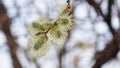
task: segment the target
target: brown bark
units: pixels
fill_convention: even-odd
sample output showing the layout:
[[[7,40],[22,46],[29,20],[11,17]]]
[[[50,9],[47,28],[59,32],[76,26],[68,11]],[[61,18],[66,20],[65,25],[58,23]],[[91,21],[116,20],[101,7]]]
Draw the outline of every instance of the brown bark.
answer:
[[[119,36],[119,32],[118,32],[114,29],[113,28],[111,22],[112,24],[111,20],[112,14],[112,5],[114,4],[114,0],[109,0],[108,3],[108,11],[107,15],[104,15],[100,8],[100,4],[98,4],[93,0],[86,0],[90,5],[94,7],[98,14],[99,13],[101,15],[108,26],[110,31],[113,36],[113,38],[111,42],[107,44],[106,48],[102,51],[100,52],[96,52],[95,57],[96,62],[93,66],[93,68],[101,68],[102,65],[110,60],[115,57],[116,57],[117,54],[119,50],[120,41]]]
[[[64,46],[60,51],[59,55],[58,56],[59,60],[58,58],[59,62],[59,68],[62,68],[62,59],[63,55],[67,52],[66,51]]]
[[[16,51],[18,47],[18,45],[15,41],[12,35],[11,34],[9,27],[10,28],[11,21],[7,14],[7,13],[6,9],[2,3],[0,3],[0,23],[2,26],[2,30],[6,36],[7,40],[7,42],[10,52],[11,57],[13,61],[13,64],[14,68],[22,68],[20,63],[16,55]]]

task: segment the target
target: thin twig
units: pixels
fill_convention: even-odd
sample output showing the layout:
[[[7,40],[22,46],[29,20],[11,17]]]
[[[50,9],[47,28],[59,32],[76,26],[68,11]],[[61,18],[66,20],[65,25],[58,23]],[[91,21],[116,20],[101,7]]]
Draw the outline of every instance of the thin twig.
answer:
[[[69,9],[71,8],[70,4],[70,0],[67,0],[68,5],[67,6],[68,10]]]

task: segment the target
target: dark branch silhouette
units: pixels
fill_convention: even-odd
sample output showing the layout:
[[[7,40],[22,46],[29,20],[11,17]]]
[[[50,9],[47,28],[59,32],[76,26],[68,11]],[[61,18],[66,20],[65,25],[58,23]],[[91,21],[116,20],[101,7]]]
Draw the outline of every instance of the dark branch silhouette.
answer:
[[[2,30],[6,36],[7,40],[7,42],[10,52],[11,57],[13,61],[13,64],[14,68],[22,68],[22,67],[18,59],[17,60],[16,51],[18,47],[18,45],[15,41],[12,35],[11,36],[10,27],[11,21],[9,17],[8,18],[6,9],[2,3],[0,3],[0,23],[2,26]]]
[[[89,4],[95,8],[96,12],[100,14],[103,18],[107,25],[108,25],[109,29],[113,36],[113,38],[111,42],[107,44],[106,48],[102,51],[100,52],[96,52],[95,57],[96,62],[93,66],[93,68],[101,68],[101,64],[102,65],[111,59],[116,57],[117,54],[119,50],[119,43],[120,45],[119,41],[120,43],[119,34],[115,29],[113,29],[111,22],[112,24],[111,20],[112,14],[111,16],[112,12],[112,7],[114,3],[114,0],[109,0],[108,3],[108,11],[107,15],[104,15],[100,8],[100,4],[98,4],[93,0],[86,0]]]

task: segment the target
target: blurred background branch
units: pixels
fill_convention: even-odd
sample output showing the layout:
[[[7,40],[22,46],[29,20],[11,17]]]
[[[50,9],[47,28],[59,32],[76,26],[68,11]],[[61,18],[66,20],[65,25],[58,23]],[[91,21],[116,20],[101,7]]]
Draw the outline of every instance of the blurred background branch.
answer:
[[[111,59],[116,57],[114,56],[118,55],[117,54],[119,50],[120,39],[119,38],[119,32],[117,31],[113,28],[111,22],[112,24],[111,20],[112,16],[112,7],[114,3],[114,0],[108,0],[108,11],[107,15],[104,15],[100,8],[100,5],[98,4],[93,0],[87,0],[88,3],[94,7],[96,11],[100,11],[99,12],[103,18],[104,20],[107,24],[113,36],[113,38],[111,42],[107,44],[106,48],[102,51],[101,52],[97,52],[96,55],[96,59],[95,57],[96,61],[96,62],[94,66],[92,67],[95,68],[101,68],[101,65],[105,63]]]
[[[10,29],[11,19],[8,17],[6,8],[4,6],[1,2],[0,4],[0,22],[2,26],[2,29],[1,30],[3,31],[7,38],[7,42],[10,52],[11,57],[13,61],[12,60],[13,64],[13,67],[16,68],[22,68],[20,63],[17,57],[16,52],[19,46],[18,45],[15,41],[14,37],[11,35]]]

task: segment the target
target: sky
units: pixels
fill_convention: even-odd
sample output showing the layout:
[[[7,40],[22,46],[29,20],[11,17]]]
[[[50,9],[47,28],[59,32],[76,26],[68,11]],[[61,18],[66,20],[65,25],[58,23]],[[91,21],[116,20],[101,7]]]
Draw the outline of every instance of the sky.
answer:
[[[63,59],[63,67],[66,68],[75,68],[75,66],[81,67],[84,68],[91,68],[91,66],[95,63],[95,59],[94,61],[93,57],[96,50],[99,51],[103,50],[105,48],[105,44],[112,39],[112,35],[110,34],[109,29],[107,25],[102,19],[101,17],[96,14],[94,9],[86,2],[82,1],[84,2],[79,2],[74,11],[75,19],[76,17],[75,25],[70,35],[71,36],[69,40],[66,45],[66,47],[67,53],[63,56],[62,61]],[[12,23],[10,27],[11,32],[14,37],[17,37],[16,41],[19,45],[20,47],[17,51],[17,56],[22,65],[23,68],[36,68],[36,66],[34,62],[29,62],[26,56],[26,53],[23,51],[27,48],[29,40],[28,31],[27,33],[26,26],[27,24],[42,17],[46,16],[54,20],[55,20],[61,10],[66,3],[66,1],[64,0],[58,0],[57,2],[54,0],[34,0],[36,1],[30,0],[2,0],[4,4],[7,9],[8,16],[11,18],[12,18]],[[40,57],[37,61],[37,62],[41,67],[42,68],[58,68],[59,65],[58,56],[57,56],[60,50],[60,47],[59,47],[52,45],[46,55],[44,57]],[[7,46],[6,42],[6,38],[3,32],[1,30],[0,32],[0,68],[13,68],[12,63],[11,57],[10,56],[9,49]],[[117,56],[117,59],[109,60],[111,61],[106,63],[101,67],[104,68],[119,68],[120,66],[120,51]],[[120,26],[120,22],[117,16],[117,15],[114,14],[112,20],[112,26],[117,30]],[[106,13],[106,4],[107,0],[104,0],[104,1],[101,6],[102,10],[105,11],[104,13]],[[75,44],[79,42],[83,44],[83,46],[81,47],[77,47]],[[95,45],[96,40],[99,40],[98,45]],[[79,59],[77,63],[75,63],[75,58]],[[72,1],[72,3],[77,3],[73,1]],[[98,38],[97,35],[100,35]],[[118,0],[119,4],[120,2],[119,0]]]

